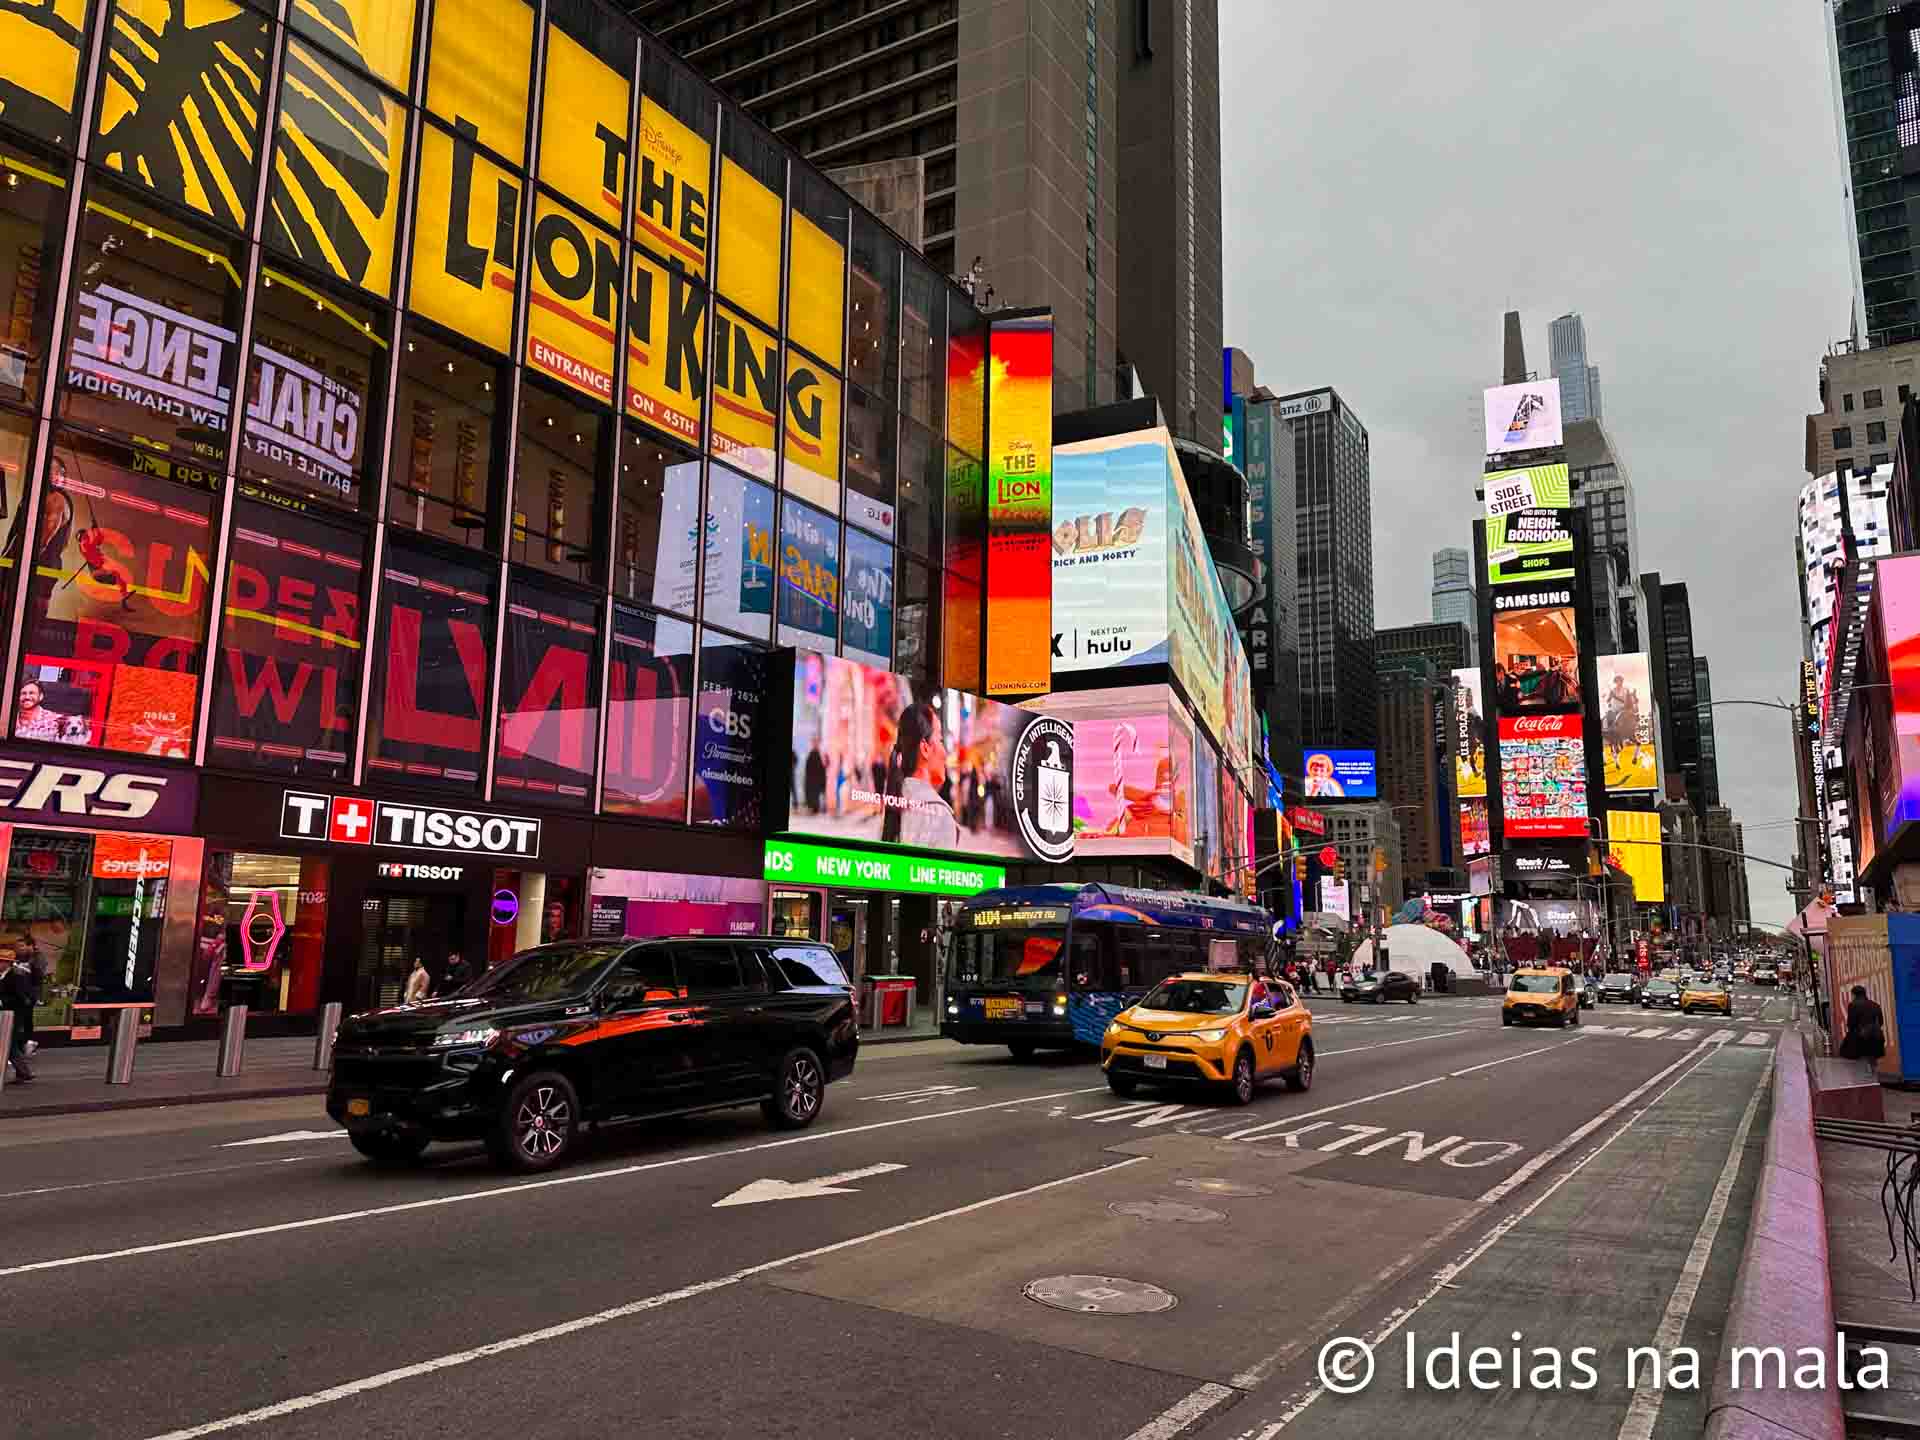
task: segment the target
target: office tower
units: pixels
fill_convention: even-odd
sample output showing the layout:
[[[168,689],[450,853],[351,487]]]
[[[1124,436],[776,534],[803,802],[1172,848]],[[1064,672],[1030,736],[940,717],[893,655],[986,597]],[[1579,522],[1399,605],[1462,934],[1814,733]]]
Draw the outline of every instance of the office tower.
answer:
[[[1847,195],[1848,259],[1852,283],[1852,338],[1876,347],[1920,339],[1920,290],[1916,290],[1916,236],[1908,209],[1920,193],[1920,121],[1915,118],[1915,99],[1920,90],[1920,3],[1891,3],[1887,0],[1829,0],[1829,71],[1834,91],[1837,135]]]
[[[1682,775],[1687,798],[1696,815],[1703,814],[1707,806],[1701,767],[1698,680],[1688,589],[1684,582],[1662,583],[1660,597],[1662,654],[1653,661],[1663,669],[1674,744],[1666,762],[1669,772]]]
[[[1576,504],[1584,510],[1598,653],[1631,652],[1646,648],[1640,630],[1634,583],[1638,573],[1637,519],[1632,481],[1607,429],[1597,418],[1570,422],[1564,427],[1567,458]]]
[[[994,305],[1051,306],[1056,320],[1055,409],[1064,412],[1142,393],[1155,395],[1176,435],[1215,447],[1212,407],[1222,343],[1217,0],[1116,6],[1101,0],[916,0],[872,6],[748,5],[732,0],[627,0],[627,6],[762,123],[874,208],[883,208],[868,184],[885,185],[889,202],[921,214],[919,242],[935,265],[964,278],[977,257]],[[1129,305],[1116,305],[1123,279]]]
[[[1698,738],[1701,795],[1708,808],[1720,805],[1715,728],[1712,710],[1712,691],[1710,665],[1707,657],[1696,655],[1694,661],[1697,730]]]
[[[1550,375],[1560,381],[1563,421],[1599,420],[1598,370],[1588,364],[1583,320],[1579,314],[1571,313],[1552,320],[1549,329]]]
[[[1429,872],[1452,867],[1457,820],[1453,800],[1454,697],[1449,677],[1458,664],[1437,665],[1429,655],[1407,651],[1380,663],[1378,742],[1378,794],[1400,824],[1409,889],[1425,884]],[[1456,644],[1446,652],[1449,659],[1459,658],[1458,626],[1402,626],[1402,630],[1451,631]],[[1393,632],[1380,632],[1383,640]]]
[[[1423,664],[1432,669],[1439,680],[1446,683],[1454,670],[1473,665],[1470,643],[1472,634],[1470,626],[1461,622],[1436,620],[1431,622],[1378,630],[1375,635],[1376,665],[1383,674],[1390,670],[1418,669]]]
[[[1338,392],[1329,388],[1282,396],[1279,411],[1288,417],[1293,440],[1300,650],[1299,693],[1303,742],[1312,746],[1372,747],[1377,730],[1377,691],[1374,665],[1373,578],[1369,441],[1366,429]]]
[[[1864,350],[1845,340],[1832,346],[1820,362],[1818,388],[1822,409],[1806,416],[1805,469],[1812,476],[1829,475],[1839,470],[1864,470],[1890,464],[1897,445],[1903,407],[1920,383],[1920,340]]]
[[[1516,384],[1524,382],[1529,378],[1525,355],[1524,341],[1519,313],[1515,311],[1509,311],[1504,315],[1503,352],[1503,384]]]
[[[1462,547],[1445,547],[1434,551],[1432,556],[1433,576],[1431,596],[1431,618],[1436,623],[1454,623],[1464,627],[1467,650],[1466,666],[1477,664],[1477,601],[1473,578],[1472,551]]]

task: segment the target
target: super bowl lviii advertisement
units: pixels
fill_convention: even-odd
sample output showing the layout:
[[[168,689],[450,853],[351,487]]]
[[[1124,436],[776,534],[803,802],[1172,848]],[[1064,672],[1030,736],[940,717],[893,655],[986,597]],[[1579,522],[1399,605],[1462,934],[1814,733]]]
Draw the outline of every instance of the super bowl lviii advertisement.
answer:
[[[802,650],[795,662],[788,832],[954,853],[1061,861],[1073,854],[1073,726],[1068,722],[949,689],[928,689],[903,676],[852,661]]]
[[[1649,658],[1645,652],[1597,657],[1598,708],[1601,726],[1607,788],[1611,793],[1655,791],[1660,787]]]

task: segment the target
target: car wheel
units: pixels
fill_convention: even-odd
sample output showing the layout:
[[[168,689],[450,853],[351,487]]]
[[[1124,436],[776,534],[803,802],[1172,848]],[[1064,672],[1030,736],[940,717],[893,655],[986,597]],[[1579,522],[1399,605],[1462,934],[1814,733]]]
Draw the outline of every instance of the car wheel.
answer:
[[[1231,1104],[1243,1106],[1250,1103],[1254,1097],[1257,1081],[1252,1052],[1243,1048],[1236,1057],[1231,1078],[1228,1084],[1228,1098]]]
[[[428,1136],[389,1130],[366,1134],[349,1133],[349,1139],[354,1149],[377,1168],[390,1169],[404,1168],[418,1163],[429,1142]]]
[[[534,1071],[512,1086],[494,1123],[494,1132],[488,1139],[489,1152],[496,1163],[523,1174],[555,1168],[571,1156],[578,1130],[580,1108],[576,1089],[566,1077],[554,1071]]]
[[[1419,999],[1419,993],[1417,989],[1410,989],[1407,998],[1407,1002],[1411,1005],[1417,1004]]]
[[[1036,1047],[1032,1042],[1010,1042],[1008,1048],[1012,1057],[1016,1062],[1023,1063],[1031,1060],[1034,1056]]]
[[[1576,1009],[1571,1014],[1569,1018],[1569,1023],[1577,1028],[1581,1022],[1578,1010]]]
[[[1352,996],[1342,995],[1340,1000],[1344,1004],[1348,1004],[1352,1003]]]
[[[1107,1075],[1107,1082],[1111,1092],[1118,1097],[1125,1098],[1131,1097],[1137,1092],[1139,1083],[1136,1077],[1109,1071]]]
[[[763,1112],[771,1125],[778,1129],[800,1130],[811,1125],[821,1111],[826,1081],[821,1063],[813,1051],[803,1047],[788,1052],[775,1071],[775,1094],[763,1104]]]
[[[1514,1020],[1511,1014],[1503,1013],[1502,1020],[1503,1026],[1511,1027],[1514,1023]]]
[[[1310,1090],[1314,1071],[1314,1054],[1311,1040],[1303,1040],[1297,1063],[1284,1079],[1288,1088],[1297,1092],[1304,1092]]]

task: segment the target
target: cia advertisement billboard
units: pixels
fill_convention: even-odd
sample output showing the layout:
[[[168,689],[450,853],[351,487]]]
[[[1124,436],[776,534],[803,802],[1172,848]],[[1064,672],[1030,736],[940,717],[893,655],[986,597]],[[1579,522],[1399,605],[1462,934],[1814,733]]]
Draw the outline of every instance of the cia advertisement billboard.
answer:
[[[1076,857],[1166,855],[1192,865],[1195,808],[1195,727],[1171,686],[1157,685],[1049,695],[1029,703],[1032,708],[1070,722],[1074,730],[1073,825]]]
[[[1615,865],[1629,876],[1633,884],[1635,903],[1664,903],[1666,895],[1659,815],[1654,811],[1610,809],[1606,814],[1610,857]]]
[[[1303,758],[1304,793],[1307,798],[1370,799],[1377,797],[1377,763],[1375,750],[1345,749],[1308,749]]]
[[[1484,451],[1489,457],[1560,446],[1564,445],[1559,383],[1553,379],[1487,389],[1484,393]]]
[[[994,320],[989,331],[986,692],[990,695],[1029,695],[1050,689],[1051,573],[1047,534],[1052,522],[1052,399],[1053,321],[1050,313]]]
[[[1655,792],[1660,786],[1649,656],[1644,651],[1628,654],[1597,656],[1599,706],[1606,784],[1610,793]]]
[[[1587,789],[1582,718],[1578,712],[1562,714],[1527,714],[1499,719],[1499,753],[1504,833],[1508,838],[1577,837],[1587,835]]]
[[[1486,720],[1481,708],[1481,670],[1477,667],[1457,669],[1452,674],[1456,692],[1455,793],[1462,800],[1486,796]]]
[[[787,833],[956,853],[1058,862],[1073,856],[1073,726],[1065,721],[949,689],[923,690],[911,678],[844,659],[802,650],[795,659]]]

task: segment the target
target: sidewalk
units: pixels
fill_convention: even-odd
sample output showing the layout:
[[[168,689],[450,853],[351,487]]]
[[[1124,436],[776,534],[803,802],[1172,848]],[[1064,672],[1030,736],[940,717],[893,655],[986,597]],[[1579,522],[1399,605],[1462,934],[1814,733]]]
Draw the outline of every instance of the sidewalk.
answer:
[[[122,1086],[105,1084],[108,1048],[104,1043],[42,1049],[29,1061],[36,1077],[30,1084],[10,1080],[0,1092],[0,1123],[8,1118],[325,1093],[327,1076],[312,1069],[313,1037],[249,1038],[242,1075],[224,1079],[216,1076],[217,1041],[142,1042],[136,1049],[132,1083]]]

